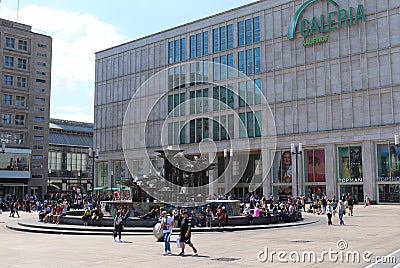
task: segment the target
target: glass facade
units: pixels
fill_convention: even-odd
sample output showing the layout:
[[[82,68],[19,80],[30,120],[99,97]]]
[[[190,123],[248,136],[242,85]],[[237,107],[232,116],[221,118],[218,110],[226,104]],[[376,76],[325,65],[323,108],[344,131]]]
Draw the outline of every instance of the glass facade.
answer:
[[[272,194],[276,197],[278,197],[283,200],[287,198],[287,196],[292,194],[292,155],[290,150],[281,149],[274,152],[273,155],[273,163],[271,171],[272,179]]]
[[[352,195],[357,202],[363,202],[363,180],[362,157],[362,150],[361,146],[355,145],[349,145],[347,146],[338,146],[337,151],[338,175],[339,195],[338,197],[348,194]]]
[[[303,163],[304,171],[303,178],[304,188],[303,192],[309,201],[313,196],[320,199],[326,194],[326,185],[325,162],[325,153],[324,149],[317,148],[319,149],[308,149],[303,151]]]
[[[382,203],[400,203],[400,147],[395,145],[394,143],[387,142],[385,143],[380,143],[376,144],[376,149],[377,155],[376,159],[377,165],[377,177],[378,197],[378,201]]]

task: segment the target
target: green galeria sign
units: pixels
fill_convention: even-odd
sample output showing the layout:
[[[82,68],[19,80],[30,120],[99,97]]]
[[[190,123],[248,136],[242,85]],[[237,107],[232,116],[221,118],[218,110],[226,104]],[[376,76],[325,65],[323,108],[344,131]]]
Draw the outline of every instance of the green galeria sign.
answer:
[[[333,0],[325,0],[329,3],[335,6],[339,10],[331,11],[325,16],[322,14],[318,16],[314,16],[312,19],[304,18],[298,23],[300,18],[305,9],[316,1],[323,1],[321,0],[308,0],[296,11],[290,23],[288,31],[288,39],[292,41],[295,37],[295,32],[298,24],[299,24],[299,30],[302,37],[304,37],[303,46],[307,46],[328,41],[328,33],[345,27],[349,27],[356,24],[361,20],[366,22],[366,19],[363,7],[360,3],[357,8],[350,7],[349,9],[339,9],[339,4]]]

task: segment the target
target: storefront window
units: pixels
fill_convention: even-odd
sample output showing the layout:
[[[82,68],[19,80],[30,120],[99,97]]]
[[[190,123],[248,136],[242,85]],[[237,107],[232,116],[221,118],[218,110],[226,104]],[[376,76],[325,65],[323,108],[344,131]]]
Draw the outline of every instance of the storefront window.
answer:
[[[303,155],[304,177],[304,192],[306,197],[310,200],[317,198],[319,199],[326,194],[326,185],[325,162],[325,153],[324,149],[308,149],[304,151]]]
[[[361,146],[344,146],[342,147],[338,147],[338,174],[339,194],[338,198],[342,198],[342,196],[350,194],[356,202],[363,202],[363,181],[362,158],[362,153]]]
[[[378,181],[400,181],[400,148],[392,144],[387,143],[385,144],[377,144],[377,149]]]
[[[292,181],[292,156],[290,150],[286,150],[282,151],[279,151],[275,152],[275,155],[273,165],[273,183],[291,183]]]
[[[379,184],[378,187],[378,192],[379,202],[386,203],[400,203],[400,184],[398,183],[396,184]]]
[[[338,162],[339,168],[338,172],[339,176],[339,183],[356,182],[363,182],[362,165],[362,161],[361,146],[348,146],[344,147],[338,147]]]
[[[279,150],[274,153],[274,158],[272,170],[272,191],[273,195],[281,200],[286,200],[288,195],[292,195],[292,156],[290,150]]]

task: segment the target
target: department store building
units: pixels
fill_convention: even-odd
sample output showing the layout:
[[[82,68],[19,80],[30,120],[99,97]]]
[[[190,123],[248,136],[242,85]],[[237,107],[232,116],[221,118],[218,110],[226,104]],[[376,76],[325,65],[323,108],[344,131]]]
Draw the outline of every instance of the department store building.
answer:
[[[196,177],[198,185],[210,182],[209,195],[229,193],[243,199],[248,193],[251,180],[262,181],[254,193],[284,197],[288,195],[340,196],[350,193],[361,203],[365,194],[378,203],[400,204],[400,147],[395,144],[395,135],[400,135],[400,2],[389,0],[311,0],[307,1],[267,0],[249,4],[116,46],[96,53],[94,146],[100,149],[100,157],[96,161],[96,188],[130,178],[140,178],[158,175],[166,177],[172,170],[166,170],[163,160],[156,151],[167,148],[179,148],[189,159],[198,159],[199,143],[209,140],[214,140],[217,152],[212,161],[216,168],[206,170]],[[264,141],[272,138],[266,129],[270,122],[261,111],[268,105],[274,118],[276,145]],[[243,139],[248,140],[248,159],[245,165],[239,159],[242,155],[240,144]],[[124,119],[127,111],[130,126],[137,131],[124,133]],[[149,79],[160,73],[166,72],[156,82],[144,86]],[[149,116],[145,113],[155,98],[158,103]],[[232,150],[232,141],[239,146]],[[187,183],[183,174],[180,183]],[[232,68],[239,70],[237,76]]]

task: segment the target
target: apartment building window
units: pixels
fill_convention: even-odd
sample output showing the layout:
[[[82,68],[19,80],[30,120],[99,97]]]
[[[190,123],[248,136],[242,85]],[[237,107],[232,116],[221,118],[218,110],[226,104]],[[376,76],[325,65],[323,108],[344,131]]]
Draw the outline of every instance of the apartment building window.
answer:
[[[44,112],[45,110],[45,108],[43,107],[35,106],[34,109],[36,111]]]
[[[196,55],[197,57],[202,56],[202,43],[203,45],[202,38],[202,33],[198,33],[200,34],[196,34]]]
[[[180,39],[181,47],[181,59],[182,61],[186,60],[186,38],[182,38]]]
[[[10,56],[5,56],[4,59],[4,66],[9,67],[14,67],[14,57]]]
[[[4,143],[10,144],[11,142],[11,137],[12,139],[11,133],[1,133],[1,142],[6,142]]]
[[[40,48],[42,48],[46,49],[47,47],[47,45],[43,44],[38,44],[36,45]]]
[[[19,69],[23,69],[26,70],[27,68],[27,61],[26,59],[18,58],[18,67]]]
[[[36,74],[41,75],[46,75],[46,73],[42,71],[36,71]]]
[[[261,71],[260,54],[260,48],[258,47],[259,48],[249,49],[244,52],[245,51],[240,51],[238,54],[238,68],[239,70],[247,75],[256,74],[260,72]]]
[[[186,93],[180,93],[182,94],[169,95],[168,98],[168,112],[169,116],[184,116],[185,114],[185,106],[183,103],[185,102],[186,98]]]
[[[239,83],[239,107],[244,107],[246,106],[255,104],[256,105],[261,104],[262,90],[262,83],[260,78],[259,78],[252,81],[244,81]]]
[[[34,119],[36,121],[44,121],[44,117],[35,116]]]
[[[227,27],[223,26],[219,28],[220,32],[219,31],[220,38],[220,51],[222,51],[226,50],[226,28]]]
[[[14,85],[13,81],[14,83],[14,77],[10,75],[4,75],[4,85],[7,86],[12,86]]]
[[[41,66],[45,67],[46,65],[46,63],[42,62],[37,62],[38,67],[39,66]]]
[[[227,57],[228,73],[228,79],[233,78],[234,76],[234,54],[232,53],[230,54],[228,54]]]
[[[43,159],[43,155],[32,155],[32,159]]]
[[[257,17],[253,18],[253,42],[256,43],[254,42],[259,42],[260,40],[260,17]]]
[[[14,134],[14,144],[24,144],[24,134],[18,133],[16,134]]]
[[[250,75],[253,74],[253,53],[252,49],[248,49],[250,50],[246,50],[246,75]]]
[[[209,45],[209,40],[208,40],[209,38],[208,31],[204,31],[206,32],[203,32],[203,55],[208,55]]]
[[[190,39],[190,58],[195,58],[196,56],[196,37],[195,35],[191,35],[189,41]]]
[[[46,53],[42,53],[38,52],[37,55],[37,57],[47,57],[47,54]]]
[[[190,105],[190,114],[194,114],[205,113],[209,111],[208,102],[208,89],[202,89],[204,90],[199,89],[201,90],[192,91],[189,93]]]
[[[35,98],[35,102],[45,102],[45,98]]]
[[[231,24],[227,25],[227,47],[228,49],[232,49],[233,47],[233,26],[234,25]]]
[[[44,93],[45,91],[45,89],[41,88],[37,88],[34,90],[38,93]]]
[[[239,123],[239,132],[240,138],[246,137],[246,136],[250,138],[253,137],[260,137],[261,135],[261,111],[256,111],[254,114],[253,112],[239,113],[239,116],[241,123]]]
[[[246,21],[245,19],[245,41],[246,45],[251,44],[252,44],[252,21],[251,19],[247,19]]]
[[[36,135],[32,138],[35,140],[39,141],[43,141],[44,140],[44,136],[40,135]]]
[[[217,116],[213,118],[213,139],[214,141],[223,140],[229,140],[233,138],[234,132],[234,115],[230,115],[226,116],[226,115]]]
[[[44,130],[44,127],[40,126],[36,126],[35,124],[34,129],[35,130]]]
[[[238,21],[238,46],[243,46],[244,44],[244,39],[245,41],[244,34],[245,34],[244,29],[245,29],[244,26],[244,21],[240,21],[239,23]]]
[[[25,125],[25,115],[15,115],[15,125]]]
[[[214,53],[219,51],[219,28],[215,29],[213,29],[213,51]]]
[[[2,116],[2,123],[3,125],[12,124],[12,115],[7,113],[3,113]]]
[[[214,57],[213,60],[213,80],[216,81],[220,80],[220,72],[219,59],[220,61],[219,57]]]
[[[197,118],[199,119],[194,119],[189,122],[189,131],[190,143],[194,143],[197,142],[197,143],[204,139],[209,138],[209,119],[207,118]]]
[[[44,149],[45,148],[41,145],[35,145],[34,144],[33,149],[40,150]]]
[[[180,40],[178,39],[179,40],[175,40],[174,43],[174,47],[175,51],[174,56],[174,61],[175,63],[180,62],[180,55],[181,57],[180,50]]]
[[[46,83],[46,80],[42,79],[36,79],[36,82],[41,83]]]
[[[43,167],[43,165],[41,164],[32,164],[32,169],[42,169]]]
[[[15,48],[15,39],[10,37],[6,37],[6,47],[11,48]]]
[[[17,77],[17,87],[24,88],[26,88],[26,78],[22,77]]]
[[[168,44],[168,55],[169,59],[168,62],[169,64],[173,64],[174,62],[174,52],[175,54],[174,45],[174,41],[170,41]]]
[[[174,122],[168,123],[168,143],[169,145],[176,144],[182,144],[186,143],[186,126],[184,121],[180,121],[182,122]]]
[[[24,96],[18,96],[17,94],[15,101],[15,105],[18,106],[26,106],[26,97]]]
[[[18,48],[19,50],[28,51],[28,41],[24,40],[18,40]]]
[[[13,96],[9,94],[3,94],[2,101],[3,104],[12,105],[13,103]]]
[[[226,105],[227,106],[233,109],[234,107],[234,99],[233,84],[229,84],[227,87],[223,86],[214,86],[213,89],[213,110],[215,111],[222,110],[226,109]]]

